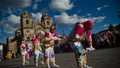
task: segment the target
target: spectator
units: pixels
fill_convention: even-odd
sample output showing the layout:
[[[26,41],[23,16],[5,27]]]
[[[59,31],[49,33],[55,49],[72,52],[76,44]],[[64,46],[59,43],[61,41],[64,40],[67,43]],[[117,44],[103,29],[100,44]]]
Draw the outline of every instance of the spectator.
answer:
[[[113,33],[112,32],[108,32],[109,35],[108,35],[110,43],[110,47],[115,47],[115,39],[116,39]]]
[[[11,60],[12,58],[12,53],[10,51],[9,49],[6,55],[6,58]]]
[[[3,55],[3,47],[4,46],[0,45],[0,63],[2,61]]]

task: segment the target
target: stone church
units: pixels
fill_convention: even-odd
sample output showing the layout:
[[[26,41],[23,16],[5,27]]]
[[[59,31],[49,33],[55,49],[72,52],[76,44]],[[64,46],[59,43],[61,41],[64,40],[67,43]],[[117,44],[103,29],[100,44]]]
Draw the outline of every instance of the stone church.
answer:
[[[32,19],[31,13],[30,15],[27,11],[24,11],[21,15],[20,23],[20,27],[16,29],[18,30],[15,31],[15,36],[9,37],[7,39],[7,46],[8,50],[9,50],[13,53],[14,53],[20,50],[18,50],[18,49],[20,45],[23,40],[26,41],[31,42],[31,41],[33,38],[34,34],[38,32],[40,30],[46,31],[49,30],[52,24],[52,20],[50,16],[46,13],[43,14],[41,20],[41,22],[34,22]]]

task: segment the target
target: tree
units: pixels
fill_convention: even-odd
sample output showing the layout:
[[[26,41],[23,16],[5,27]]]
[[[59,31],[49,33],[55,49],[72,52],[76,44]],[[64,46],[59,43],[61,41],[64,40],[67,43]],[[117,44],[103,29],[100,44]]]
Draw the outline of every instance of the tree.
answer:
[[[115,31],[115,27],[111,24],[110,23],[109,30],[111,31]]]

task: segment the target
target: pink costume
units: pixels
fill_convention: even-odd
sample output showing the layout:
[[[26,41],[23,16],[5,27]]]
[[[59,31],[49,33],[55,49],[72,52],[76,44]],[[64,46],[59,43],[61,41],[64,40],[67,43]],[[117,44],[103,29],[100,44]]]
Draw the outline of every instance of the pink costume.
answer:
[[[26,63],[30,63],[27,61],[28,59],[29,61],[29,54],[27,52],[27,46],[25,42],[26,41],[23,41],[20,47],[21,51],[22,63],[24,65],[25,65],[25,61]],[[26,55],[27,56],[27,60],[26,59]]]

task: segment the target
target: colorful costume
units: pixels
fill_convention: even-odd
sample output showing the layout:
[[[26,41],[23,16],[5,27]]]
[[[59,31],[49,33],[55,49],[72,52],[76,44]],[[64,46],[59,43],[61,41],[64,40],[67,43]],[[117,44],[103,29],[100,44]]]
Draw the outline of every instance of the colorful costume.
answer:
[[[83,46],[82,40],[83,42],[84,37],[85,39],[87,34],[87,37],[89,44],[90,47],[89,50],[94,50],[93,46],[92,48],[92,44],[91,31],[90,33],[91,28],[93,25],[93,24],[92,20],[90,20],[80,23],[76,23],[74,28],[70,34],[70,36],[69,34],[70,40],[71,38],[74,43],[75,54],[78,65],[80,68],[85,68],[83,67],[88,68],[93,68],[88,66],[87,65],[87,59],[86,54],[87,50],[86,49],[84,44]],[[86,32],[86,35],[85,34]]]
[[[34,57],[36,65],[37,67],[38,65],[39,56],[43,56],[43,54],[42,50],[41,45],[40,46],[41,41],[42,40],[38,39],[37,35],[36,38],[33,39],[34,51]]]
[[[79,65],[79,67],[83,68],[84,66],[85,64],[86,66],[86,58],[87,60],[86,53],[88,51],[85,50],[81,42],[79,41],[81,40],[75,40],[74,43],[75,49],[75,53],[78,65]]]
[[[29,60],[29,55],[27,51],[27,47],[28,49],[26,42],[24,41],[22,41],[22,43],[20,47],[21,51],[22,63],[24,66],[26,61],[26,63],[30,63],[28,62]],[[27,57],[27,58],[26,59],[26,57]]]
[[[32,55],[33,47],[34,46],[30,43],[28,43],[27,46],[28,46],[27,51],[29,55],[29,57],[32,57],[33,53]]]
[[[54,49],[53,48],[55,44],[54,43],[54,38],[52,33],[48,31],[45,33],[44,45],[45,47],[45,58],[47,62],[48,68],[50,68],[50,61],[52,63],[54,67],[59,67],[59,66],[55,64],[55,58]],[[56,39],[56,38],[55,37],[55,39]]]
[[[55,41],[58,41],[62,39],[59,37],[62,37],[55,32],[56,28],[56,24],[55,23],[51,26],[50,31],[50,35],[52,40],[50,44],[53,45],[53,49],[55,45]]]
[[[73,39],[75,36],[79,36],[82,40],[82,38],[87,38],[88,42],[88,44],[90,48],[87,48],[87,50],[95,50],[95,48],[93,48],[92,43],[91,31],[90,31],[94,24],[92,20],[90,20],[80,23],[79,22],[75,24],[75,26],[71,32],[69,36],[69,37]]]

